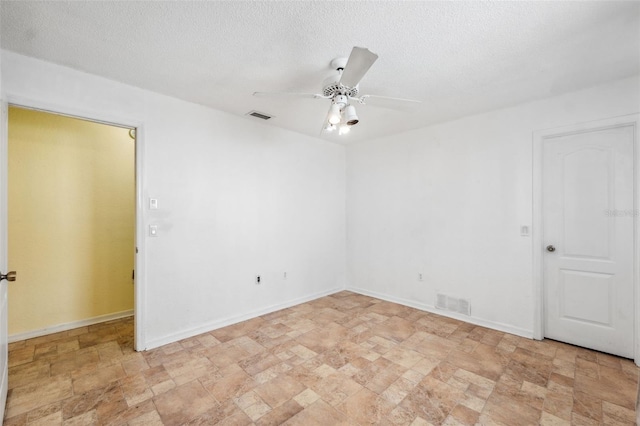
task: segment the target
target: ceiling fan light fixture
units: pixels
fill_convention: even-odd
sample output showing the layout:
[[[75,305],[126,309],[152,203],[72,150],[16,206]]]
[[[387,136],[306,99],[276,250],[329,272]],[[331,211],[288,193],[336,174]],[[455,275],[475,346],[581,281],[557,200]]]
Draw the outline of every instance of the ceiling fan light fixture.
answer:
[[[332,73],[324,79],[321,93],[266,92],[253,92],[254,96],[266,97],[267,96],[281,98],[291,96],[326,100],[331,102],[321,133],[329,133],[337,131],[339,135],[347,134],[352,126],[360,122],[354,106],[350,103],[366,104],[365,100],[371,98],[396,102],[410,103],[414,105],[420,103],[420,101],[365,94],[361,94],[359,88],[360,82],[379,56],[366,48],[354,46],[348,58],[343,57],[334,59],[331,63]]]
[[[345,123],[344,123],[339,126],[339,130],[338,134],[341,135],[348,134],[350,130],[350,126]]]
[[[359,120],[356,113],[355,107],[353,105],[349,105],[345,108],[344,113],[344,121],[345,121],[347,125],[351,126],[356,124],[360,121]]]
[[[340,123],[341,119],[341,115],[340,106],[334,103],[333,103],[330,108],[328,118],[328,122],[333,125]]]
[[[328,122],[324,128],[325,131],[329,132],[333,132],[337,127],[336,125],[329,123]]]

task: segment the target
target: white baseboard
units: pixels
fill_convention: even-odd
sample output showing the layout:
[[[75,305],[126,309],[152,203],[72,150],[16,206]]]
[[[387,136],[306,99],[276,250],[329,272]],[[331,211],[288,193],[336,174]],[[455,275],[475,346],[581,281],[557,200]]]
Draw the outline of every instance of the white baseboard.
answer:
[[[533,339],[533,330],[529,330],[472,316],[468,316],[435,308],[435,306],[425,304],[418,302],[389,295],[375,292],[360,288],[348,286],[345,290],[391,302],[414,308],[420,310],[451,318],[492,329],[512,334],[531,339]]]
[[[344,290],[344,288],[340,287],[306,296],[266,307],[240,315],[221,319],[200,325],[200,326],[157,338],[148,340],[146,350],[153,349],[163,345],[171,343],[221,328],[287,308],[336,293]]]
[[[28,339],[59,332],[64,331],[108,321],[122,318],[134,315],[134,310],[127,310],[125,311],[117,312],[115,313],[102,315],[90,318],[57,325],[49,327],[11,335],[8,336],[9,343]]]

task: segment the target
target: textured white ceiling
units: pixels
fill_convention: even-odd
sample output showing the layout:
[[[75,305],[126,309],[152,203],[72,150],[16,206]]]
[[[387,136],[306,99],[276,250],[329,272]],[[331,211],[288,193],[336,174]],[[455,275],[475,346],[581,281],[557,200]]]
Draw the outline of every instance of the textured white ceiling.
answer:
[[[240,115],[254,109],[276,116],[264,125],[274,125],[318,137],[330,101],[310,99],[269,99],[252,97],[254,91],[320,92],[322,80],[331,72],[329,62],[336,56],[347,56],[353,46],[368,47],[380,57],[359,85],[362,93],[418,99],[424,101],[419,107],[401,112],[369,105],[357,107],[361,121],[347,137],[322,136],[340,142],[358,141],[395,133],[467,115],[567,92],[640,73],[640,2],[526,2],[415,2],[261,1],[157,2],[109,1],[36,2],[0,1],[2,48]]]

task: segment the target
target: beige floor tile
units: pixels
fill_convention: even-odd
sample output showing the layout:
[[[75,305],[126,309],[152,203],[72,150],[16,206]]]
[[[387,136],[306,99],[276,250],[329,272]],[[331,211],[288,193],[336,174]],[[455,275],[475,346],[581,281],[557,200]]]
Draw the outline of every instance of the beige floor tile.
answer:
[[[62,415],[62,411],[57,411],[46,416],[33,421],[29,422],[29,426],[45,426],[62,425],[63,423]]]
[[[307,388],[302,392],[294,397],[293,399],[299,404],[303,407],[306,407],[312,404],[316,401],[322,397],[312,390]]]
[[[574,390],[572,412],[584,417],[600,422],[602,419],[602,400],[594,395],[576,390]]]
[[[158,425],[162,424],[217,425],[409,425],[630,425],[636,422],[635,406],[640,369],[628,360],[550,340],[534,341],[346,291],[144,352],[133,351],[133,319],[125,318],[10,344],[9,391],[4,421],[5,426],[36,424],[94,425]]]
[[[347,417],[325,402],[321,400],[319,400],[305,408],[285,422],[284,425],[315,426],[324,426],[328,425],[343,426],[347,426],[351,424]]]
[[[167,424],[179,424],[194,418],[206,411],[217,403],[198,381],[194,381],[175,388],[158,396],[154,397],[153,401],[159,414],[163,422]]]
[[[346,338],[348,334],[348,329],[335,323],[330,323],[320,328],[314,329],[296,338],[296,341],[307,348],[317,353],[322,353],[338,344],[340,340]]]
[[[65,420],[63,423],[64,426],[88,426],[98,424],[98,419],[96,410],[92,410],[82,414]]]
[[[338,373],[334,373],[324,378],[312,387],[313,390],[320,395],[325,402],[333,406],[338,404],[361,389],[362,389],[362,386],[351,379]]]
[[[209,392],[217,401],[222,402],[239,397],[257,386],[256,381],[244,371],[240,370],[223,377],[218,380],[207,383],[205,386]]]
[[[45,361],[37,361],[9,368],[9,375],[11,379],[9,383],[9,389],[11,389],[31,383],[50,376],[50,364]]]
[[[538,424],[542,413],[541,410],[532,407],[521,401],[512,400],[509,395],[505,395],[494,392],[488,399],[482,412],[480,419],[482,424],[483,419],[482,415],[486,415],[493,421],[503,424],[516,426],[519,425],[533,425]]]
[[[108,413],[98,407],[97,411],[98,415],[98,423],[101,424],[112,426],[127,424],[128,422],[138,418],[145,414],[155,411],[155,406],[152,400],[147,400],[139,404],[133,406],[127,407],[126,406],[122,409],[117,411],[117,413]]]
[[[421,354],[413,350],[399,346],[394,348],[393,348],[386,352],[383,357],[395,363],[408,368],[412,367],[424,358]]]
[[[34,360],[35,350],[35,346],[26,346],[21,348],[12,350],[8,365],[9,365],[9,368],[28,363],[32,362]]]
[[[150,368],[143,355],[139,353],[135,353],[135,355],[126,359],[121,363],[124,370],[127,375],[132,375],[142,371]]]
[[[62,407],[63,405],[61,400],[56,402],[42,406],[36,409],[32,410],[27,413],[26,420],[27,423],[31,423],[45,417],[47,417],[54,413],[62,411]]]
[[[267,413],[271,411],[271,407],[263,402],[258,402],[243,409],[244,413],[254,422]]]
[[[129,421],[127,426],[163,426],[162,421],[158,412],[154,410],[144,414]]]
[[[632,424],[636,421],[636,414],[635,410],[629,409],[616,404],[613,404],[607,401],[603,401],[602,405],[603,415],[603,419],[606,423],[607,421],[611,422],[616,421],[623,423],[627,423]]]
[[[303,410],[303,407],[293,400],[290,400],[272,410],[261,417],[256,422],[256,426],[277,425],[281,425]]]
[[[449,414],[449,418],[455,419],[459,424],[466,425],[476,425],[479,419],[480,413],[464,405],[459,404],[454,407]]]
[[[541,426],[570,426],[571,423],[567,420],[557,417],[547,412],[543,412],[541,416],[540,423]]]
[[[154,395],[153,391],[148,386],[147,382],[142,374],[133,375],[127,376],[119,381],[121,389],[123,393],[128,406],[133,406],[153,397]]]
[[[255,393],[259,395],[269,406],[275,408],[279,406],[304,391],[306,387],[294,379],[286,376],[279,376],[268,382],[261,385],[254,389]]]
[[[11,390],[9,399],[7,399],[5,417],[9,418],[33,410],[51,403],[63,400],[73,395],[72,383],[70,377],[66,376],[58,376],[53,378],[40,380]]]
[[[637,400],[637,381],[631,380],[620,370],[614,369],[604,366],[599,366],[600,374],[598,378],[596,378],[576,373],[574,388],[578,391],[590,394],[598,398],[624,407],[630,409],[635,409]]]
[[[574,404],[573,392],[569,393],[570,394],[551,391],[545,395],[545,399],[543,403],[543,410],[555,416],[568,421],[571,419],[571,414],[573,411],[573,402]]]
[[[90,390],[104,386],[104,384],[114,382],[126,376],[126,375],[120,363],[102,368],[98,368],[97,370],[75,379],[74,379],[73,384],[74,394],[81,394]]]
[[[347,398],[344,402],[339,404],[336,408],[358,424],[375,424],[380,423],[383,418],[387,416],[396,405],[388,401],[377,394],[365,388]]]

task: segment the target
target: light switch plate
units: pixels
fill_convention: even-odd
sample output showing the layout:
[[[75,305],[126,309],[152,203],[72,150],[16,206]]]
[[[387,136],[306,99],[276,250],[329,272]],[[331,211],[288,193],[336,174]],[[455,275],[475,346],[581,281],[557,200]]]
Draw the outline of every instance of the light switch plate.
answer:
[[[149,201],[149,208],[152,209],[158,209],[158,200],[154,198],[150,198]]]
[[[157,237],[158,235],[158,226],[156,225],[149,225],[149,236],[152,237]]]

